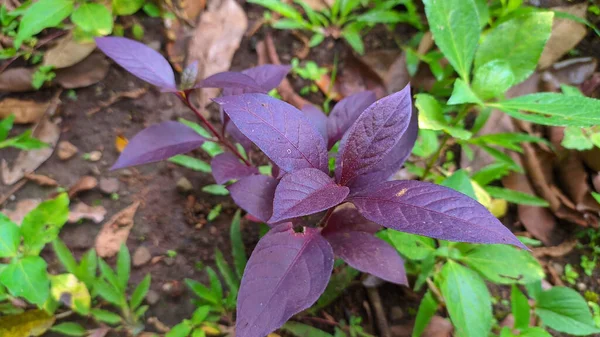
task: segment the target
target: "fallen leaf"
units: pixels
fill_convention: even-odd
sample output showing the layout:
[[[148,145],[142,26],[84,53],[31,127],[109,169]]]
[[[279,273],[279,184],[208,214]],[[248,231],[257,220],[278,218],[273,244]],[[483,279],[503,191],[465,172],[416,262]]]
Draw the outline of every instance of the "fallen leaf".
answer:
[[[27,214],[38,206],[42,201],[38,199],[23,199],[18,202],[13,210],[4,209],[0,212],[4,214],[16,224],[20,225],[22,221]]]
[[[38,122],[52,102],[39,102],[31,100],[25,100],[13,98],[6,98],[0,102],[0,119],[5,118],[13,114],[15,115],[15,124],[26,124]]]
[[[367,90],[371,90],[375,92],[376,96],[379,98],[386,96],[387,92],[383,79],[363,61],[352,54],[354,53],[348,53],[341,68],[335,83],[336,91],[340,93],[343,98],[359,92]]]
[[[581,84],[580,88],[583,94],[590,97],[595,98],[599,98],[600,96],[600,72],[596,72],[587,80],[583,83]]]
[[[115,147],[118,153],[121,153],[127,145],[128,143],[128,139],[125,137],[121,135],[117,135],[115,139]]]
[[[47,313],[43,310],[30,310],[20,314],[5,316],[0,316],[0,336],[5,337],[20,337],[41,336],[54,324],[55,318]]]
[[[184,67],[186,55],[188,48],[187,39],[179,38],[182,36],[187,36],[191,35],[189,27],[187,25],[177,18],[166,18],[164,22],[166,30],[166,34],[168,41],[165,48],[168,58],[174,69],[178,72],[182,72]]]
[[[591,194],[591,188],[588,182],[589,181],[589,177],[579,153],[576,151],[569,151],[568,155],[560,160],[557,164],[558,171],[557,174],[562,186],[569,197],[574,203],[577,210],[581,212],[591,212],[597,214],[600,212],[600,204],[595,200]]]
[[[59,39],[53,47],[45,51],[43,65],[46,66],[52,66],[56,69],[66,68],[72,66],[81,61],[91,54],[96,47],[95,43],[83,43],[75,41],[72,34],[67,34],[67,35]]]
[[[550,66],[561,58],[572,49],[586,36],[587,32],[585,25],[574,21],[570,19],[556,18],[554,20],[551,35],[538,62],[538,68],[544,69]],[[567,13],[585,19],[587,11],[587,3],[582,3],[576,5],[552,8],[553,10]]]
[[[98,185],[98,181],[95,177],[89,176],[83,176],[72,186],[68,189],[68,192],[69,198],[72,198],[81,192],[86,191],[93,189]]]
[[[69,89],[79,88],[89,86],[97,83],[106,77],[109,69],[109,63],[104,55],[100,53],[93,53],[82,61],[70,67],[62,69],[58,69],[56,72],[56,76],[52,83],[57,83],[64,88]]]
[[[188,53],[188,65],[198,60],[198,78],[205,78],[216,73],[229,70],[234,53],[239,47],[242,38],[247,28],[247,18],[245,13],[241,6],[234,0],[222,0],[209,3],[208,9],[201,14],[199,22],[194,31],[194,34],[191,40]],[[209,88],[203,88],[199,93],[197,100],[202,109],[211,101],[209,99],[218,96],[219,89]]]
[[[93,329],[95,330],[88,330],[91,332],[89,336],[87,337],[105,337],[111,329],[107,327],[102,327],[104,328]],[[155,337],[152,335],[150,335],[150,337]],[[143,335],[141,334],[137,336],[141,336],[140,337]]]
[[[78,148],[76,147],[71,143],[67,141],[60,141],[58,145],[57,150],[57,154],[60,160],[67,160],[71,158],[78,152]]]
[[[560,257],[564,256],[568,254],[575,248],[577,244],[577,240],[568,240],[556,246],[545,247],[533,248],[532,253],[536,258],[545,257]]]
[[[11,169],[9,168],[8,163],[4,158],[2,161],[2,176],[4,184],[8,185],[12,185],[22,178],[26,174],[31,173],[46,161],[52,154],[60,136],[60,130],[58,126],[50,121],[48,115],[45,115],[33,129],[32,136],[49,145],[48,147],[35,150],[21,151],[15,161]]]
[[[58,185],[57,181],[47,176],[39,174],[30,173],[25,175],[25,178],[41,186],[48,186],[53,187]]]
[[[125,243],[134,224],[134,216],[140,204],[139,200],[116,214],[107,222],[103,226],[100,232],[96,238],[95,248],[99,256],[105,258],[114,256],[119,250],[122,244]]]
[[[98,106],[90,109],[85,112],[86,115],[92,115],[113,104],[125,98],[134,99],[138,98],[145,94],[149,88],[145,87],[143,88],[137,88],[132,90],[119,92],[113,94],[105,101],[99,103]]]
[[[549,91],[560,91],[560,85],[563,84],[575,85],[576,86],[581,85],[593,75],[598,63],[596,59],[589,57],[585,57],[583,58],[578,58],[570,59],[556,63],[542,73],[542,79],[545,85],[545,88]]]
[[[388,93],[393,93],[401,90],[411,81],[411,77],[408,70],[406,62],[406,54],[402,53],[390,66],[387,72],[387,76],[384,80],[386,88]]]
[[[380,50],[369,52],[359,58],[360,60],[382,79],[385,87],[388,88],[388,82],[399,75],[396,73],[392,74],[389,69],[394,65],[398,66],[397,61],[403,57],[403,53],[397,49],[393,49],[389,50]],[[409,81],[409,76],[402,79],[394,79],[399,81],[404,80],[406,81],[405,86]],[[404,67],[406,64],[405,57],[404,59]],[[401,70],[401,67],[395,69]],[[405,74],[408,75],[408,70]],[[386,94],[391,92],[388,91]]]
[[[87,219],[91,220],[95,223],[100,223],[104,220],[107,210],[102,206],[90,206],[82,202],[78,202],[70,211],[68,221],[70,223],[75,223],[83,219]]]
[[[33,74],[37,71],[33,68],[17,67],[19,68],[13,68],[3,71],[0,75],[0,92],[25,92],[29,91],[34,90],[32,83]]]

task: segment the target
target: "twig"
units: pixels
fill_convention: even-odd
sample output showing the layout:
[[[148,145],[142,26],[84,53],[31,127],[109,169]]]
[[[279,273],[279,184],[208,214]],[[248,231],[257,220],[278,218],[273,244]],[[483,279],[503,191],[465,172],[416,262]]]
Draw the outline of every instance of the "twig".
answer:
[[[290,33],[302,42],[303,46],[301,50],[299,50],[296,54],[299,59],[305,59],[308,55],[310,51],[309,41],[308,37],[297,31],[294,30]]]
[[[132,90],[115,93],[109,97],[108,101],[100,102],[99,106],[92,108],[86,111],[86,114],[89,116],[93,115],[98,112],[108,107],[125,98],[134,99],[138,98],[143,95],[148,91],[148,88],[137,88]]]
[[[379,293],[377,288],[373,287],[367,287],[367,294],[370,302],[373,307],[376,320],[380,337],[392,337],[387,320],[383,307]]]

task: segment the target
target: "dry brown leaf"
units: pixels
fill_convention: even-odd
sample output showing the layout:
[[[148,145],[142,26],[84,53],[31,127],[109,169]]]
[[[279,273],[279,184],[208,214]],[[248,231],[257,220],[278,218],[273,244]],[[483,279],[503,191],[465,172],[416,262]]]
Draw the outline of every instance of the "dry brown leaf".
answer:
[[[558,176],[562,186],[567,194],[574,203],[577,210],[582,212],[589,211],[596,213],[600,212],[600,204],[595,200],[591,194],[591,188],[587,181],[589,177],[579,153],[575,151],[569,151],[568,155],[558,163]]]
[[[79,43],[74,40],[72,34],[67,34],[67,35],[59,39],[55,45],[44,53],[44,57],[43,66],[52,66],[56,69],[66,68],[72,66],[81,61],[91,54],[96,47],[95,43]]]
[[[185,17],[195,23],[200,13],[206,6],[206,0],[183,0],[179,2],[182,9],[182,13]]]
[[[429,323],[423,332],[421,336],[424,337],[452,337],[453,328],[452,324],[449,320],[439,316],[433,316]]]
[[[4,209],[1,213],[5,214],[9,219],[15,223],[20,225],[23,219],[27,214],[38,206],[42,201],[38,199],[23,199],[18,202],[13,210]]]
[[[568,254],[575,248],[577,244],[577,240],[571,240],[563,242],[559,245],[555,246],[534,248],[532,249],[532,253],[536,258],[545,257],[560,257],[564,256]]]
[[[139,200],[116,214],[107,222],[103,226],[100,232],[96,238],[95,248],[99,256],[105,258],[114,256],[120,249],[121,245],[125,243],[134,224],[134,216],[140,204]]]
[[[379,99],[387,95],[387,91],[383,79],[364,62],[356,57],[352,53],[348,53],[335,83],[336,91],[340,93],[344,97],[366,90],[373,90]]]
[[[569,19],[555,18],[553,24],[551,36],[546,45],[538,63],[539,69],[544,69],[550,66],[557,61],[578,44],[586,35],[587,31],[586,27],[582,24]],[[587,10],[587,3],[583,3],[575,5],[562,7],[554,7],[553,10],[567,13],[585,19]]]
[[[90,335],[87,337],[105,337],[111,329],[107,327],[102,327],[104,328],[99,328],[91,331]],[[142,335],[137,335],[140,336]]]
[[[67,160],[71,158],[78,152],[78,148],[76,147],[71,143],[67,141],[60,141],[58,145],[57,150],[57,154],[60,160]]]
[[[198,24],[195,29],[190,43],[187,60],[188,64],[198,61],[198,79],[205,78],[216,73],[229,70],[234,53],[239,47],[242,38],[247,28],[247,18],[245,13],[241,6],[234,0],[222,0],[209,3],[207,10],[202,13]],[[217,96],[219,89],[208,88],[202,89],[197,97],[198,104],[202,109],[210,102],[209,99]]]
[[[0,73],[0,92],[24,92],[34,90],[32,83],[33,74],[35,73],[35,68],[30,68],[19,67],[6,70]]]
[[[85,87],[97,83],[106,77],[109,69],[109,63],[104,55],[100,53],[93,53],[82,61],[68,68],[60,69],[56,70],[56,76],[53,82],[57,83],[63,87],[69,89]]]
[[[0,102],[0,119],[5,118],[12,114],[15,114],[15,123],[20,124],[36,123],[49,107],[52,102],[38,102],[31,100],[25,100],[13,98],[6,98]]]
[[[581,84],[580,88],[583,94],[590,97],[595,98],[599,98],[600,96],[600,72],[596,72],[588,79],[583,83]]]
[[[107,210],[102,206],[90,206],[82,202],[78,202],[70,211],[68,221],[70,223],[75,223],[83,219],[87,219],[91,220],[96,223],[100,223],[104,220]]]
[[[81,192],[86,191],[93,189],[98,185],[98,181],[95,177],[89,176],[83,176],[72,186],[69,188],[68,193],[69,197],[72,198]]]
[[[60,136],[60,131],[59,127],[50,121],[47,114],[33,129],[32,136],[49,145],[48,147],[40,149],[27,151],[22,151],[18,156],[14,162],[11,170],[9,167],[7,161],[3,159],[1,168],[3,181],[5,185],[12,185],[22,178],[25,174],[33,172],[49,158],[52,154]]]
[[[105,108],[106,108],[119,101],[126,98],[130,99],[134,99],[138,98],[148,92],[148,88],[144,87],[145,88],[137,88],[132,90],[119,92],[113,94],[105,101],[99,103],[98,106],[90,109],[85,112],[86,115],[92,115],[100,111]]]
[[[570,59],[560,62],[554,64],[548,69],[542,73],[542,79],[544,82],[545,89],[549,91],[560,91],[560,84],[581,85],[593,75],[598,63],[596,59],[589,57],[585,57],[583,58],[578,58]]]
[[[25,178],[41,186],[48,186],[53,187],[58,185],[57,181],[47,176],[39,174],[30,173],[25,175]]]

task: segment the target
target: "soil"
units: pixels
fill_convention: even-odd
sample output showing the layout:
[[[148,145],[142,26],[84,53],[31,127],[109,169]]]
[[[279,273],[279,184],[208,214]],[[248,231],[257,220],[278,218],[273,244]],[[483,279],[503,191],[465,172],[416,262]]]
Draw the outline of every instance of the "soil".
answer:
[[[97,189],[78,194],[71,202],[82,201],[89,205],[102,205],[108,210],[106,219],[135,202],[141,201],[127,245],[132,253],[140,246],[146,247],[153,257],[163,258],[132,270],[130,285],[135,285],[149,272],[152,276],[152,291],[159,295],[158,301],[150,307],[146,317],[156,317],[167,326],[172,326],[189,317],[196,306],[192,303],[193,295],[183,284],[185,277],[207,283],[206,273],[199,270],[198,265],[214,265],[214,249],[219,248],[230,261],[229,228],[232,216],[236,208],[229,197],[221,197],[203,193],[201,187],[214,182],[211,176],[164,162],[123,170],[109,171],[118,156],[114,140],[119,134],[129,139],[142,129],[157,122],[182,118],[195,120],[194,115],[173,95],[162,93],[151,87],[146,94],[135,100],[124,99],[92,115],[85,113],[108,99],[112,93],[147,87],[148,85],[135,78],[120,67],[112,66],[106,78],[98,84],[76,90],[77,99],[68,98],[67,91],[61,94],[62,103],[57,115],[61,122],[61,141],[69,141],[79,149],[78,154],[66,161],[60,160],[56,153],[35,172],[55,179],[63,187],[72,186],[81,176],[90,175],[98,179],[115,177],[119,180],[118,198],[103,194]],[[366,331],[378,335],[377,328],[365,289],[357,279],[340,298],[319,316],[330,315],[338,320],[360,315]],[[378,289],[390,324],[400,326],[407,325],[413,320],[421,297],[407,288],[386,284]],[[101,225],[87,220],[77,224],[67,224],[59,235],[78,258],[93,246]],[[397,48],[396,41],[406,41],[412,34],[409,28],[402,27],[391,33],[384,28],[373,30],[366,39],[367,50]],[[256,42],[263,39],[262,30],[255,35],[244,39],[233,60],[231,70],[240,70],[257,65]],[[312,49],[307,58],[321,65],[333,65],[334,57],[350,51],[341,41],[326,40],[321,46]],[[296,52],[302,48],[302,43],[286,31],[272,31],[282,63],[289,63]],[[54,192],[55,188],[43,188],[29,181],[11,200],[2,205],[11,210],[19,200],[27,198],[45,198]],[[160,21],[145,18],[142,22],[147,31],[143,42],[159,41],[164,44]],[[249,254],[258,240],[258,230],[253,223],[242,220],[243,236]],[[49,264],[49,270],[54,273],[63,271],[51,249],[46,248],[43,253]],[[195,187],[188,195],[177,192],[176,183],[182,177],[186,177]],[[223,206],[223,213],[213,222],[206,221],[207,214],[217,203]],[[331,326],[309,317],[299,317],[301,321],[332,332]],[[38,92],[13,96],[46,99],[52,96],[52,89]],[[244,4],[251,24],[262,16],[262,11]],[[83,155],[92,151],[102,151],[102,157],[97,163],[84,160]],[[557,262],[563,265],[569,261],[577,266],[580,253],[576,252]],[[585,277],[587,289],[598,291],[599,286],[596,278]],[[320,105],[325,97],[319,93],[312,93],[306,99]],[[292,78],[293,87],[298,91],[308,83],[299,78]],[[13,159],[18,151],[2,150],[2,158]],[[0,195],[7,193],[11,187],[0,185]],[[168,258],[167,251],[176,251],[176,256]],[[506,291],[497,290],[502,298],[507,298]],[[147,324],[146,331],[156,331],[153,326]],[[213,112],[212,120],[218,123],[218,116]],[[22,132],[23,128],[18,126],[12,133]],[[201,158],[204,154],[197,150],[195,155]],[[48,332],[45,336],[56,336]]]

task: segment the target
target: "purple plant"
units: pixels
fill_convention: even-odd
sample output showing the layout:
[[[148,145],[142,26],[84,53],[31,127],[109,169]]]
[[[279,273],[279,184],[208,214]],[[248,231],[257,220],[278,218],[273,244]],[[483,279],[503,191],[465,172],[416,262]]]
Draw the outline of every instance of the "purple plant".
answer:
[[[101,38],[96,40],[100,49],[133,74],[167,91],[174,91],[196,114],[218,142],[232,151],[215,157],[211,164],[215,180],[219,184],[238,179],[227,187],[234,201],[252,216],[268,224],[272,228],[258,243],[246,266],[238,297],[236,337],[262,337],[281,326],[293,315],[311,306],[325,289],[332,272],[334,257],[339,257],[355,268],[396,284],[407,284],[403,260],[391,246],[372,235],[383,227],[445,240],[493,244],[510,244],[527,249],[519,240],[477,201],[448,188],[420,181],[388,181],[394,172],[400,169],[412,150],[418,131],[417,117],[413,110],[409,87],[376,101],[371,92],[357,94],[340,101],[328,117],[312,105],[301,110],[265,94],[282,80],[289,68],[271,65],[253,68],[240,73],[228,72],[214,75],[191,87],[222,87],[223,96],[214,100],[224,110],[223,123],[230,126],[236,141],[256,145],[274,164],[273,176],[261,175],[249,160],[245,159],[227,139],[224,130],[218,132],[189,101],[190,89],[176,90],[173,73],[162,56],[141,44],[121,38]],[[180,123],[166,122],[142,131],[132,139],[114,167],[118,168],[161,160],[199,146],[203,140]],[[334,174],[330,175],[328,150],[341,139]]]

